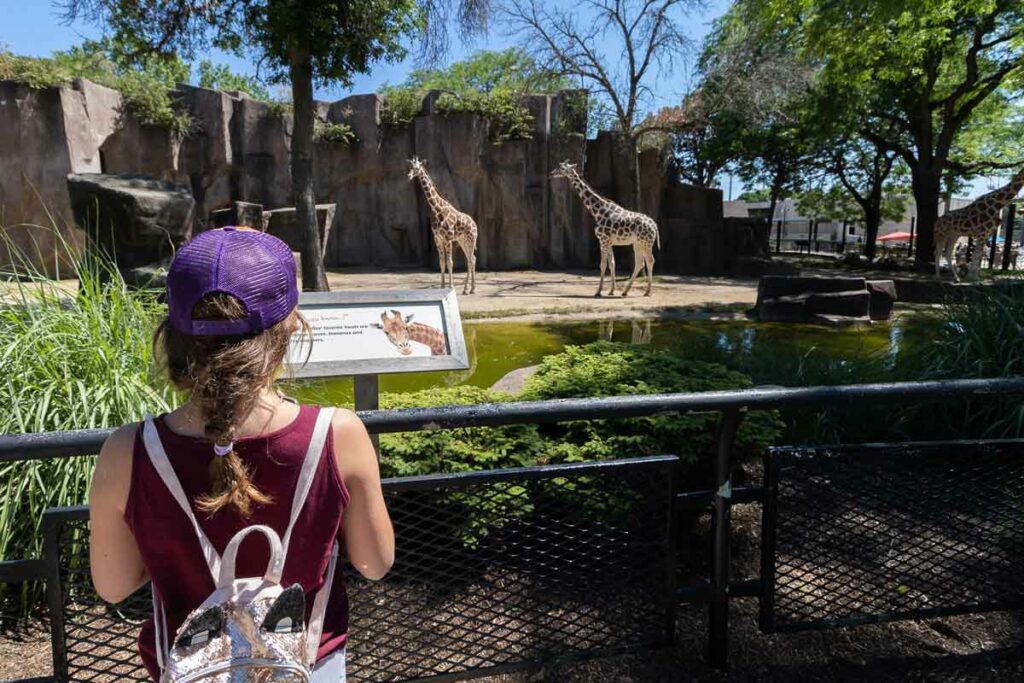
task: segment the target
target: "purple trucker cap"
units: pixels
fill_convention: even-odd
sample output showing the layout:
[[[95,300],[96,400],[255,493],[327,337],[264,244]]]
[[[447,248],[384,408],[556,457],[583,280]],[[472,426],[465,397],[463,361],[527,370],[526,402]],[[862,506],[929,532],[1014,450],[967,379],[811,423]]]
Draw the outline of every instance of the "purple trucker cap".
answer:
[[[170,323],[180,333],[197,336],[232,336],[258,333],[285,319],[298,303],[295,262],[289,247],[277,238],[262,232],[229,227],[202,232],[180,249],[173,260],[168,271],[166,293]],[[192,320],[192,313],[196,304],[206,295],[215,292],[227,293],[240,300],[249,314],[245,318],[229,320]]]

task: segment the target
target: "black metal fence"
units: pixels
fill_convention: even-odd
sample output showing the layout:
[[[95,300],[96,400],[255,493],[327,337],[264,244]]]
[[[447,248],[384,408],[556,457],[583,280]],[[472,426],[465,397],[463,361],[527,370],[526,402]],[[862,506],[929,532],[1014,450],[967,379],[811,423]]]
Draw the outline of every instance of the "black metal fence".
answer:
[[[391,681],[449,678],[513,670],[552,660],[663,645],[671,642],[674,619],[672,504],[675,457],[665,456],[604,462],[386,480],[384,487],[399,550],[394,568],[383,582],[367,582],[348,567],[350,612],[353,636],[348,645],[348,674],[352,680]],[[58,680],[85,681],[149,680],[134,651],[141,621],[151,612],[148,587],[116,607],[104,606],[89,581],[87,544],[88,512],[84,507],[48,511],[45,522],[55,668]]]
[[[761,604],[761,628],[767,631],[792,631],[1024,607],[1024,441],[962,442],[771,450],[765,461],[767,495],[762,536],[764,595]]]
[[[707,580],[674,588],[676,597],[709,606],[708,659],[717,668],[728,664],[728,600],[743,597],[761,598],[763,628],[779,630],[901,618],[1015,605],[1005,579],[1019,569],[1004,549],[1017,546],[1019,537],[983,526],[1013,513],[1012,504],[994,505],[993,489],[977,478],[978,509],[937,504],[899,513],[908,496],[964,504],[939,484],[942,465],[950,468],[946,482],[970,479],[977,466],[971,456],[944,462],[929,454],[902,459],[892,450],[860,458],[775,452],[769,457],[769,486],[732,487],[733,438],[746,411],[801,406],[833,406],[1024,394],[1024,378],[733,391],[566,400],[369,412],[360,415],[371,433],[711,412],[719,412],[712,489],[675,492],[670,515],[671,467],[662,460],[646,461],[631,474],[629,461],[587,465],[549,478],[540,470],[450,475],[389,483],[388,496],[408,565],[401,558],[388,582],[365,587],[354,580],[353,621],[364,620],[376,634],[374,651],[351,650],[352,677],[454,679],[478,672],[521,667],[554,657],[631,649],[668,640],[673,601],[655,602],[669,587],[664,573],[671,562],[673,535],[658,544],[649,532],[665,533],[682,510],[710,510],[712,522],[711,568]],[[55,643],[67,643],[67,667],[76,666],[74,680],[105,680],[94,662],[122,656],[141,615],[134,603],[117,611],[88,601],[82,538],[85,511],[55,511],[48,516],[47,553],[50,578],[48,585]],[[957,509],[964,539],[976,514],[975,545],[951,548],[942,565],[949,576],[990,571],[984,593],[957,601],[958,584],[937,591],[943,612],[926,612],[920,605],[930,566],[910,540],[920,524],[944,524],[947,511]],[[906,578],[893,585],[884,570],[843,576],[828,571],[837,561],[822,549],[822,532],[837,554],[858,540],[848,530],[871,527],[888,510],[888,532],[876,531],[874,554],[888,543],[906,543]],[[767,551],[763,576],[734,577],[730,571],[730,517],[733,504],[765,502]],[[111,430],[0,437],[0,462],[94,454]],[[41,559],[0,563],[0,582],[43,578]],[[848,590],[867,596],[880,588],[898,596],[886,603],[850,600]],[[1011,474],[1019,481],[1020,472],[1008,451],[990,475]],[[917,466],[935,468],[928,488],[913,489]],[[1003,564],[969,565],[971,552],[1003,558]],[[864,502],[857,512],[837,506],[835,498]],[[982,455],[1000,446],[974,444],[975,457]],[[431,531],[416,525],[430,509]],[[971,445],[942,445],[953,456]],[[905,480],[902,498],[898,484],[883,484],[891,478]],[[824,564],[816,576],[807,567],[816,561]],[[407,619],[410,610],[426,616],[421,621]],[[57,646],[55,671],[64,672]],[[132,673],[116,673],[114,679],[131,679]]]

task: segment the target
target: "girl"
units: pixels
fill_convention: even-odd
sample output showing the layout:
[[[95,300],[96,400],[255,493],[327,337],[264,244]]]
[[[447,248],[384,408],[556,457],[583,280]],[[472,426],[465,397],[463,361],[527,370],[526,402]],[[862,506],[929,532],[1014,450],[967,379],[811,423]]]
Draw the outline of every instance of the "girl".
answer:
[[[394,535],[383,497],[375,452],[364,426],[351,411],[335,411],[321,447],[314,432],[320,408],[292,403],[273,388],[293,334],[309,328],[297,310],[296,264],[287,245],[272,236],[254,231],[228,228],[201,233],[177,253],[167,277],[168,318],[158,327],[154,343],[164,355],[171,382],[189,396],[180,408],[152,421],[121,426],[102,446],[90,492],[92,578],[98,594],[110,603],[120,602],[150,580],[163,608],[171,639],[184,619],[215,589],[198,532],[182,506],[188,504],[200,529],[219,554],[239,529],[254,524],[268,525],[282,536],[289,521],[291,503],[307,449],[322,449],[306,500],[298,515],[284,568],[282,585],[301,584],[306,594],[307,619],[336,539],[343,539],[348,560],[368,579],[382,579],[394,557]],[[337,571],[327,610],[313,680],[334,683],[345,680],[344,657],[348,613],[342,571]],[[237,555],[238,576],[261,576],[267,564],[266,543],[260,538],[247,538]],[[139,643],[141,657],[154,681],[160,679],[152,618],[143,625]],[[177,501],[158,466],[164,452],[187,500]]]

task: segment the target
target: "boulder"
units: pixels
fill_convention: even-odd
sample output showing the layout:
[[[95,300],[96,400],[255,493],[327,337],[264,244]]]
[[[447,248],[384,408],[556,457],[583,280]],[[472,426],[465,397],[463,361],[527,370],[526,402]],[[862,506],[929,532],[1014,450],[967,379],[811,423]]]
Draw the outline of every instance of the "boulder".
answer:
[[[804,322],[806,317],[806,309],[807,295],[799,295],[795,296],[786,296],[763,300],[759,308],[759,319],[768,322]]]
[[[76,223],[87,232],[89,246],[101,249],[112,255],[119,269],[124,273],[133,269],[158,263],[172,256],[176,249],[191,237],[195,204],[188,185],[133,175],[94,174],[69,174],[67,178],[68,193]]]
[[[265,230],[286,243],[295,252],[301,252],[303,240],[302,230],[297,221],[296,211],[295,207],[287,207],[264,212]],[[316,204],[316,222],[319,230],[322,256],[326,247],[329,237],[330,228],[333,222],[337,204]]]
[[[892,280],[870,280],[865,283],[870,296],[870,307],[869,314],[872,320],[888,320],[891,314],[894,304],[897,299],[896,283]]]
[[[758,291],[758,301],[781,296],[789,296],[804,293],[829,293],[849,291],[865,291],[865,279],[854,277],[789,276],[773,275],[766,275],[760,279]]]
[[[859,291],[848,291],[810,294],[807,299],[806,308],[808,314],[813,315],[821,314],[854,317],[861,317],[868,316],[870,307],[871,295],[865,288]]]

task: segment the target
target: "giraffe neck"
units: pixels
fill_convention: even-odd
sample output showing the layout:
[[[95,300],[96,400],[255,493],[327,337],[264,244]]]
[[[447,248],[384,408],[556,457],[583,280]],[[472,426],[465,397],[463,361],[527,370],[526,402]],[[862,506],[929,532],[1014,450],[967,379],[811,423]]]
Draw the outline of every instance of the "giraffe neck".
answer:
[[[591,213],[596,215],[596,211],[602,207],[609,204],[615,205],[601,196],[583,180],[581,176],[576,172],[572,172],[569,177],[569,181],[580,196],[585,206]]]
[[[440,195],[426,171],[418,173],[418,177],[429,207],[433,215],[437,217],[443,213],[448,208],[448,204]]]
[[[413,323],[408,326],[408,331],[409,339],[423,344],[430,348],[432,356],[441,355],[445,355],[446,351],[443,334],[438,330],[422,323]]]
[[[989,193],[982,198],[989,203],[994,203],[1001,207],[1004,206],[1014,199],[1024,185],[1024,168],[1015,174],[1008,184]]]

